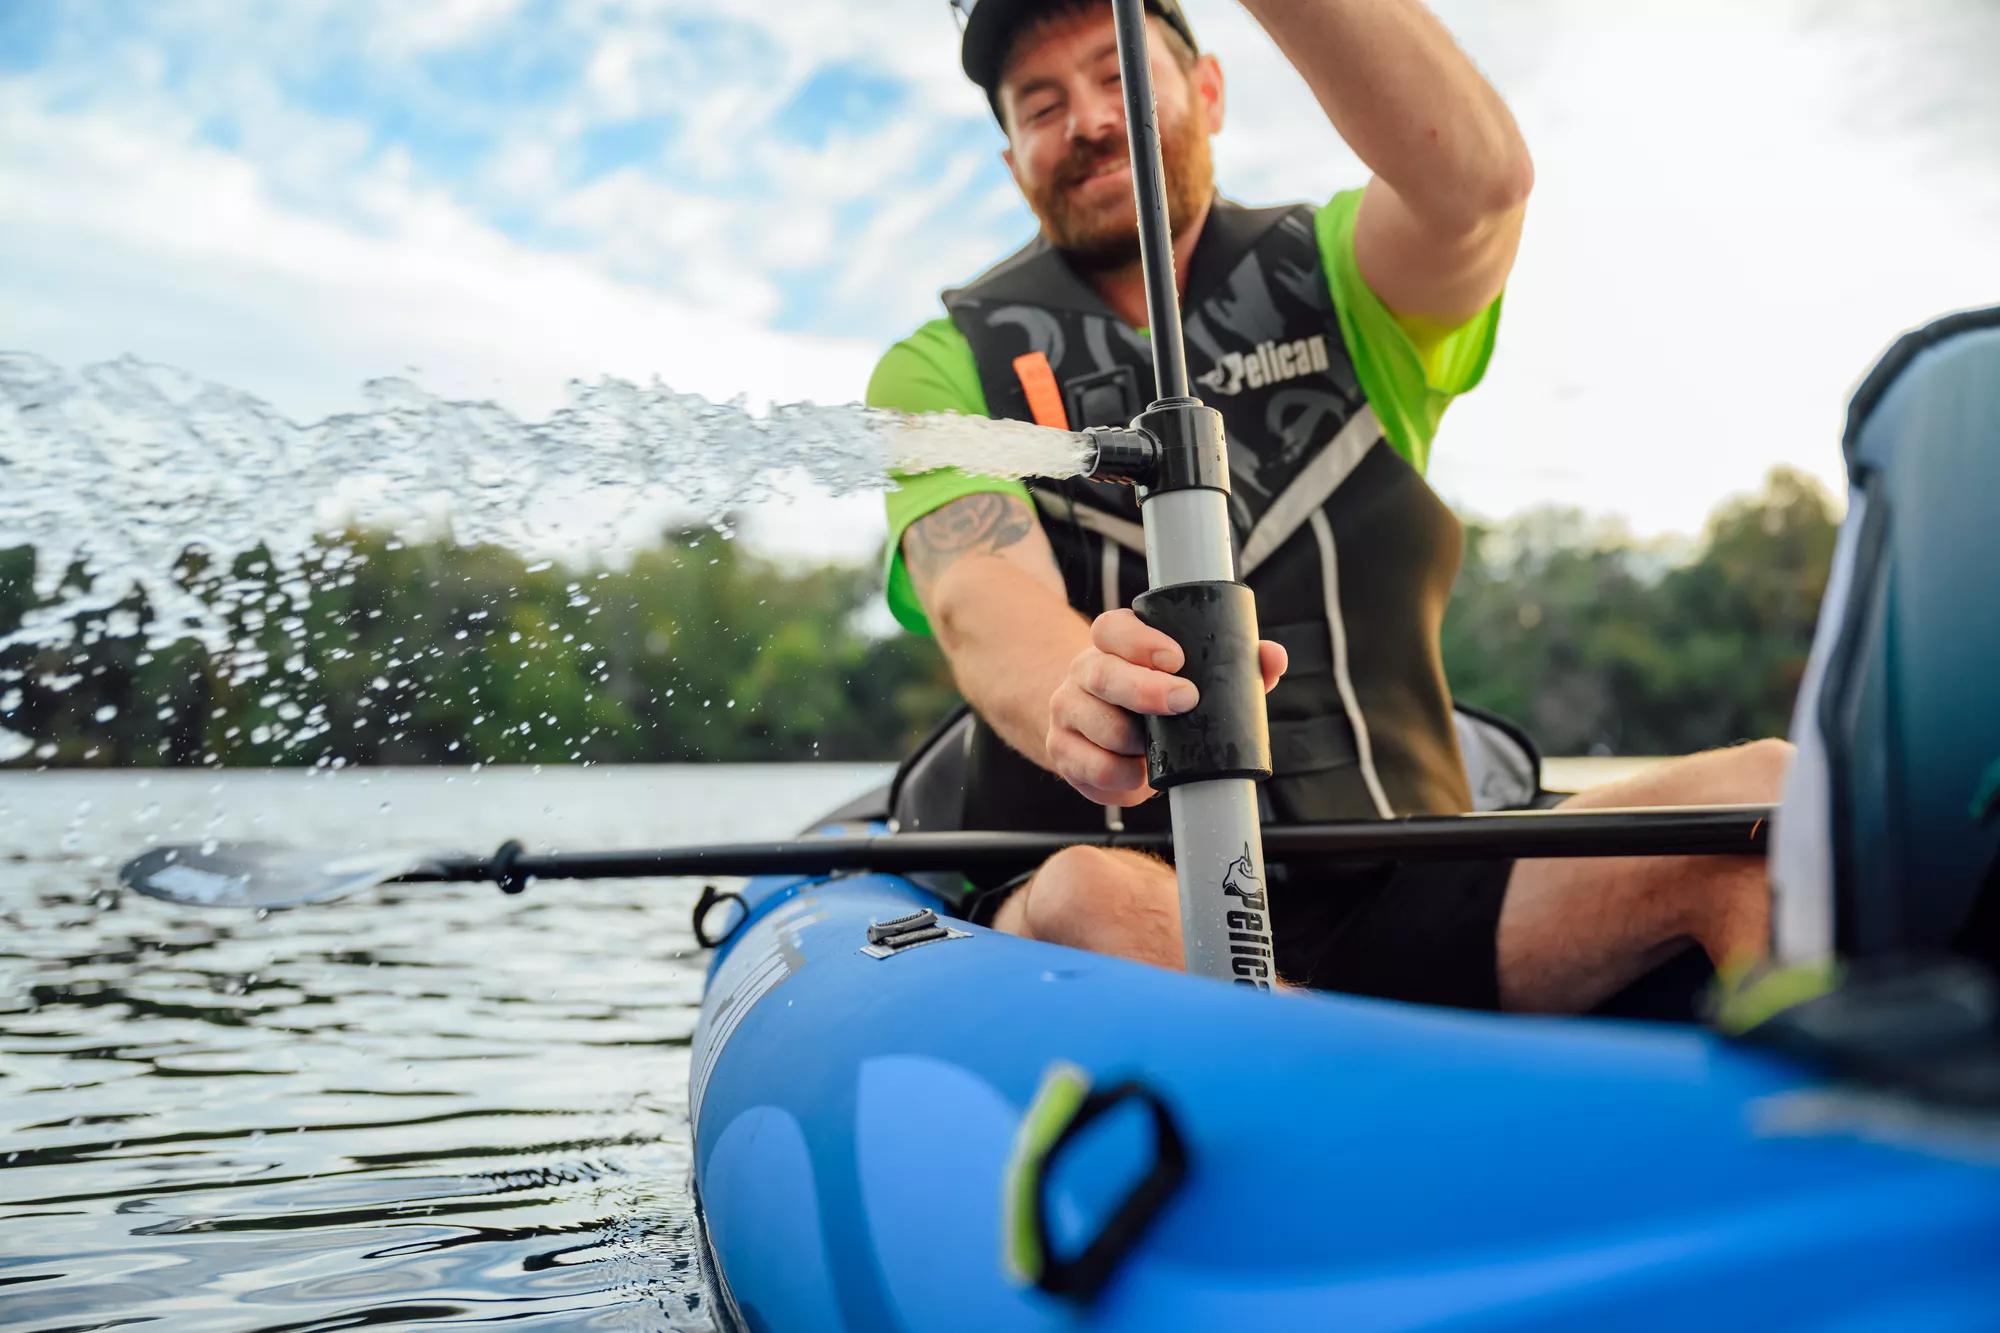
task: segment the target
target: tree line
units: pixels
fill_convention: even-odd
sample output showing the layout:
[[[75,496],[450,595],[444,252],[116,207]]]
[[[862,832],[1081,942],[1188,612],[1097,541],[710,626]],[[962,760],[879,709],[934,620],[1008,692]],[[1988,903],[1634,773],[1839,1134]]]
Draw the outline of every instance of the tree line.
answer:
[[[215,652],[190,639],[152,647],[129,630],[150,620],[142,597],[77,617],[71,645],[0,648],[0,728],[16,737],[10,767],[882,760],[905,753],[958,699],[933,641],[883,627],[875,568],[781,566],[707,530],[673,532],[623,564],[570,566],[487,546],[403,542],[374,533],[345,533],[289,568],[254,550],[219,568],[191,551],[179,576],[213,600],[230,645]],[[1676,753],[1785,730],[1830,559],[1836,519],[1828,496],[1807,476],[1780,469],[1758,494],[1724,503],[1691,553],[1678,560],[1605,531],[1577,510],[1544,509],[1499,523],[1468,522],[1466,556],[1444,629],[1446,666],[1458,697],[1518,719],[1549,753]],[[33,550],[0,550],[0,637],[36,606]]]

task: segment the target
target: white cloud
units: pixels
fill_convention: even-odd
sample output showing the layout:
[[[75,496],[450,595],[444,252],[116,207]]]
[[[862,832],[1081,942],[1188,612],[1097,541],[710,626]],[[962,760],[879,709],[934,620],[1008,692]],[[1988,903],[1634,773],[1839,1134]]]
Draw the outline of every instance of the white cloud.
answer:
[[[420,4],[387,5],[375,10],[369,32],[371,49],[382,56],[393,58],[454,46],[507,19],[520,9],[519,0],[427,0]]]
[[[847,401],[857,396],[874,354],[865,344],[774,333],[722,306],[698,307],[604,277],[593,264],[514,243],[439,194],[409,185],[392,171],[356,179],[399,223],[393,232],[365,233],[277,205],[241,158],[93,116],[44,117],[6,97],[0,106],[0,226],[14,261],[0,270],[0,333],[7,343],[72,363],[130,351],[228,379],[301,416],[351,407],[360,380],[415,365],[436,392],[495,397],[521,410],[542,410],[556,402],[568,377],[653,376],[712,396]]]
[[[1435,479],[1447,493],[1488,513],[1553,499],[1626,515],[1643,531],[1692,531],[1722,495],[1751,488],[1771,465],[1787,462],[1840,485],[1839,434],[1850,387],[1897,332],[1951,309],[2000,299],[2000,187],[1985,156],[1940,151],[1939,124],[1897,125],[1895,102],[1878,97],[1857,125],[1854,110],[1868,101],[1851,74],[1876,37],[1864,26],[1814,27],[1802,5],[1731,15],[1728,41],[1717,41],[1715,14],[1653,8],[1621,12],[1620,20],[1553,33],[1543,55],[1562,77],[1541,79],[1513,94],[1513,106],[1538,156],[1538,185],[1489,384],[1454,408],[1441,435]]]

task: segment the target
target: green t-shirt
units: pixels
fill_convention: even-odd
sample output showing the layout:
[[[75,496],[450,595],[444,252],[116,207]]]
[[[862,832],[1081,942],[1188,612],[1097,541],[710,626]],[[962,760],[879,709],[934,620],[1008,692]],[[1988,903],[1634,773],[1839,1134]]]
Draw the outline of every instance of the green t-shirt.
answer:
[[[1476,386],[1484,373],[1495,341],[1501,298],[1464,324],[1420,345],[1363,281],[1355,259],[1354,237],[1361,190],[1339,192],[1315,214],[1315,230],[1333,304],[1358,380],[1391,445],[1420,472],[1426,471],[1435,431],[1449,401]],[[865,399],[870,406],[914,413],[935,412],[990,416],[970,345],[948,317],[928,322],[887,351],[871,376]],[[912,587],[900,553],[901,536],[911,522],[969,493],[998,492],[1029,498],[1022,482],[943,469],[901,478],[885,498],[890,530],[885,562],[888,605],[900,623],[915,632],[929,633],[929,625]]]

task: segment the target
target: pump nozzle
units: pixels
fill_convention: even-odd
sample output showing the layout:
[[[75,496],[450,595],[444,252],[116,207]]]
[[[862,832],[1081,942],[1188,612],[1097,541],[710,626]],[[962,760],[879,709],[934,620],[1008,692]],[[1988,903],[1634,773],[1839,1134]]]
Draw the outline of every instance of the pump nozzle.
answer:
[[[1229,492],[1225,432],[1220,414],[1191,397],[1158,400],[1127,427],[1092,427],[1083,433],[1095,443],[1096,453],[1087,475],[1093,480],[1135,485],[1143,489],[1142,502],[1154,494],[1197,488]]]
[[[1091,480],[1148,487],[1153,480],[1159,461],[1159,444],[1149,433],[1130,427],[1090,427],[1083,432],[1095,443],[1095,453],[1087,474]]]

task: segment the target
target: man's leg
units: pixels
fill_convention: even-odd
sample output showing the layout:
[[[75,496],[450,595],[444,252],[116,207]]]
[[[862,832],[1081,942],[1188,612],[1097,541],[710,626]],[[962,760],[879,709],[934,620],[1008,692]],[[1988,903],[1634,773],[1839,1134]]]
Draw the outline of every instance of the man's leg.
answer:
[[[1522,860],[1509,878],[1498,929],[1499,992],[1503,1009],[1548,1012],[1580,1012],[1595,1006],[1694,940],[1718,966],[1768,951],[1771,890],[1762,857],[1690,856]],[[1792,752],[1785,741],[1765,740],[1674,760],[1565,800],[1562,809],[1776,802]]]
[[[1030,938],[1110,954],[1177,970],[1185,966],[1174,867],[1156,858],[1131,851],[1075,846],[1054,854],[1023,886],[1009,895],[994,914],[993,928]]]
[[[1499,993],[1503,1009],[1580,1013],[1601,1002],[1694,939],[1717,961],[1762,953],[1768,942],[1769,890],[1763,859],[1752,857],[1630,857],[1526,860],[1516,864],[1507,883],[1497,930]],[[1056,854],[996,910],[994,929],[1178,969],[1183,966],[1177,887],[1171,865],[1138,853],[1079,846]],[[1676,760],[1578,795],[1563,803],[1566,809],[1776,801],[1792,748],[1782,741],[1762,741]],[[1438,942],[1405,938],[1425,916],[1393,912],[1403,923],[1359,933],[1348,945],[1373,951],[1386,947],[1418,968]]]

